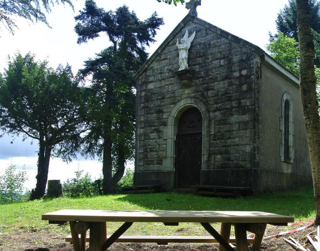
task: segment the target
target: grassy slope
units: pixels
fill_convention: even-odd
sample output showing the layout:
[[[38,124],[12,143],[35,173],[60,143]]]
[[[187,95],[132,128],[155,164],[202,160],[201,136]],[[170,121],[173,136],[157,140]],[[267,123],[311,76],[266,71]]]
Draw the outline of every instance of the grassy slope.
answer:
[[[48,221],[41,221],[41,214],[62,209],[99,209],[122,210],[238,210],[263,211],[276,213],[295,217],[295,220],[307,221],[314,218],[315,212],[315,204],[314,204],[312,187],[308,187],[291,192],[285,192],[271,193],[258,196],[234,199],[226,199],[168,193],[133,195],[117,195],[78,199],[62,198],[50,200],[43,200],[5,205],[0,205],[0,234],[8,233],[14,231],[33,231],[41,229],[49,229],[55,231],[59,231],[68,232],[68,226],[60,227],[48,227]],[[127,234],[170,235],[177,235],[177,231],[181,235],[207,235],[202,228],[194,224],[181,224],[177,227],[165,228],[161,223],[143,224],[138,223],[133,225]],[[120,225],[117,223],[111,223],[107,228],[112,232]]]

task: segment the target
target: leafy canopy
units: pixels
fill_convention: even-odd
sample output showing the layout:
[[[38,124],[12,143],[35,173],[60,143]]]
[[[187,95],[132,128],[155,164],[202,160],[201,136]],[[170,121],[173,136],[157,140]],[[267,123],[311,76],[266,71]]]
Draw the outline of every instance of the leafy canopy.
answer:
[[[270,35],[270,40],[276,39],[281,31],[285,36],[296,39],[294,40],[298,42],[297,16],[297,5],[295,0],[289,0],[289,5],[287,5],[280,11],[276,20],[276,24],[278,33],[274,35]],[[315,65],[320,66],[320,3],[316,0],[308,0],[309,7],[310,11],[309,20],[315,48]]]
[[[163,22],[162,18],[158,18],[157,13],[153,13],[151,17],[143,21],[139,20],[134,12],[130,12],[127,6],[120,7],[115,12],[111,11],[107,12],[103,9],[97,7],[96,3],[92,0],[86,0],[85,7],[75,19],[79,23],[75,26],[75,30],[79,37],[77,42],[80,44],[96,38],[100,36],[100,34],[106,34],[113,45],[114,52],[118,51],[123,59],[126,60],[126,67],[131,70],[137,70],[141,63],[146,61],[147,57],[145,50],[149,44],[155,42],[154,38],[156,34],[156,31]]]
[[[279,34],[276,39],[272,40],[267,46],[268,51],[270,52],[271,56],[293,73],[297,76],[299,76],[299,53],[298,44],[294,39],[289,37],[285,35],[281,32],[279,32]]]
[[[9,66],[3,75],[0,84],[0,127],[5,133],[19,135],[48,143],[52,146],[60,143],[66,139],[77,134],[82,129],[81,118],[79,114],[81,107],[79,83],[73,76],[70,66],[63,67],[61,65],[55,70],[49,67],[47,62],[36,62],[34,55],[29,53],[25,56],[18,54],[9,62]]]
[[[46,25],[50,27],[47,21],[46,17],[45,12],[51,12],[51,6],[54,6],[54,4],[59,4],[60,2],[64,4],[66,3],[73,8],[71,0],[0,0],[0,29],[2,25],[13,34],[15,29],[18,28],[14,20],[14,17],[17,16],[21,17],[33,22],[38,21],[45,23]]]
[[[156,12],[149,18],[143,21],[139,20],[134,12],[130,12],[127,6],[120,7],[115,11],[106,12],[103,8],[98,8],[96,4],[93,0],[86,0],[84,9],[75,18],[78,22],[74,29],[78,35],[78,43],[83,43],[100,36],[102,34],[106,34],[112,45],[104,50],[97,54],[95,58],[85,61],[85,67],[81,72],[83,77],[92,76],[92,84],[88,90],[89,93],[87,101],[87,119],[90,129],[84,138],[85,142],[83,149],[83,154],[90,155],[96,154],[102,159],[103,165],[103,193],[107,194],[112,192],[124,173],[126,160],[133,156],[134,144],[135,114],[135,96],[132,89],[135,85],[134,73],[138,70],[147,59],[148,55],[145,51],[146,46],[155,41],[156,30],[163,24],[162,18],[158,18]]]
[[[180,2],[182,4],[186,1],[182,0],[156,0],[159,2],[163,2],[169,4],[175,3],[173,4],[176,5]]]

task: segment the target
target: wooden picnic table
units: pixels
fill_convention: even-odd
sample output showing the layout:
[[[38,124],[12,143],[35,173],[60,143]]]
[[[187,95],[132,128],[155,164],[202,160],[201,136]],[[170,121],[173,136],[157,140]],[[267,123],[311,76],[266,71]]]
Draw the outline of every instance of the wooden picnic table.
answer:
[[[231,225],[234,225],[235,233],[236,251],[248,251],[247,231],[255,233],[255,237],[253,241],[252,251],[259,251],[267,223],[268,224],[277,225],[286,225],[290,222],[294,222],[294,218],[272,213],[256,211],[183,211],[179,210],[175,211],[127,211],[105,210],[61,210],[55,212],[47,213],[42,215],[42,220],[47,220],[53,224],[57,224],[69,221],[70,225],[73,245],[75,251],[85,251],[86,231],[90,229],[89,243],[90,251],[98,251],[105,250],[121,237],[124,232],[135,222],[161,222],[167,225],[176,225],[180,222],[187,222],[200,223],[215,240],[220,243],[219,251],[234,251],[229,242]],[[124,224],[107,239],[106,222],[124,222]],[[221,229],[220,234],[214,229],[210,223],[221,223]],[[183,239],[187,242],[188,237],[180,238],[174,237],[172,241],[184,242]],[[140,237],[135,239],[141,242],[148,242],[148,237]],[[170,237],[163,235],[163,241],[170,242]],[[157,236],[157,240],[161,241],[162,236]],[[194,239],[196,243],[197,237],[190,237],[191,240]]]

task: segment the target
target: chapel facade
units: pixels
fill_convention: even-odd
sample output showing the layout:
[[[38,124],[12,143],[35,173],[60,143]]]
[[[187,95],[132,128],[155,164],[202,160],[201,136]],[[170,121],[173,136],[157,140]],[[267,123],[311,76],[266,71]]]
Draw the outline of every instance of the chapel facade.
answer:
[[[167,191],[199,185],[249,187],[256,193],[291,189],[311,183],[311,174],[305,126],[301,102],[299,81],[295,76],[258,47],[211,24],[197,17],[194,8],[176,27],[136,75],[137,82],[136,103],[136,152],[134,185],[160,185]]]

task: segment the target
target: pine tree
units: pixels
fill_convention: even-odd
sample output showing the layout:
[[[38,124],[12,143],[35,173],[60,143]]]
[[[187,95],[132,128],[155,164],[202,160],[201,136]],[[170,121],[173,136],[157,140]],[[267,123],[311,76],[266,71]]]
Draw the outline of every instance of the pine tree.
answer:
[[[134,12],[130,12],[126,6],[118,8],[115,12],[111,11],[107,12],[97,6],[95,2],[91,0],[87,0],[84,8],[76,18],[77,23],[75,30],[79,36],[78,43],[84,43],[99,36],[103,33],[107,35],[112,45],[96,55],[96,57],[85,62],[85,68],[81,71],[84,76],[92,75],[92,85],[90,88],[91,95],[88,99],[88,122],[90,126],[90,131],[84,139],[86,143],[82,154],[89,155],[97,154],[102,159],[103,165],[103,193],[108,194],[113,192],[118,182],[122,177],[124,173],[126,160],[132,157],[134,148],[135,108],[135,96],[134,91],[135,81],[133,75],[142,65],[146,61],[148,56],[145,50],[145,46],[148,46],[150,42],[154,42],[156,31],[163,22],[162,18],[158,18],[156,13],[144,21],[140,21]]]
[[[10,0],[0,0],[0,24],[4,26],[7,29],[13,34],[17,26],[13,19],[16,15],[17,16],[21,17],[33,22],[37,21],[45,23],[46,25],[50,27],[47,21],[46,17],[45,12],[50,12],[52,7],[54,3],[59,4],[60,2],[64,4],[67,3],[73,8],[71,0],[40,0],[14,0],[16,1]]]

